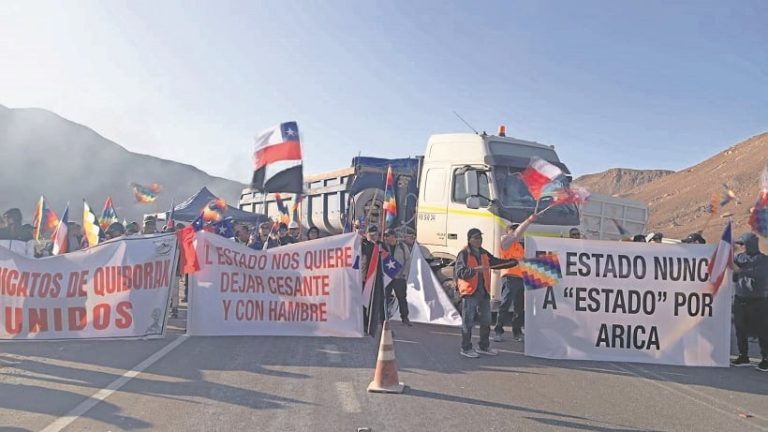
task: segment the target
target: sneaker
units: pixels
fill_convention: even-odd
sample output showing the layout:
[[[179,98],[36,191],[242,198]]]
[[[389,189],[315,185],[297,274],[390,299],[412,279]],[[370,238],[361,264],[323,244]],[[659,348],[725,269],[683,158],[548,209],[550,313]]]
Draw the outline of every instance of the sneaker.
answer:
[[[764,372],[768,372],[768,358],[763,358],[756,368],[759,371]]]
[[[473,349],[468,349],[470,350],[461,350],[460,353],[463,356],[470,358],[478,358],[479,356],[478,352]]]
[[[477,353],[484,355],[490,356],[494,356],[498,355],[498,351],[492,348],[488,348],[484,349],[482,348],[477,349]]]
[[[406,318],[402,318],[402,323],[407,326],[409,327],[413,327],[413,325],[407,317]]]
[[[522,342],[524,339],[522,332],[521,334],[515,335],[513,338],[514,341],[518,342]]]
[[[496,342],[503,342],[504,340],[502,336],[502,334],[495,334],[493,337],[493,341]]]
[[[731,365],[737,367],[739,367],[750,366],[751,364],[749,357],[745,355],[740,355],[735,359],[731,361]]]

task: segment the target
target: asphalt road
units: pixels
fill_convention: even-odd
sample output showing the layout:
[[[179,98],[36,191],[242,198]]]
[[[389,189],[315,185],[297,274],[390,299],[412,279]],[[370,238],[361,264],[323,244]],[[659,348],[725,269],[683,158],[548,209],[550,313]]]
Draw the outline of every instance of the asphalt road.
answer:
[[[409,388],[401,395],[372,394],[365,391],[373,376],[378,344],[372,339],[272,337],[183,337],[183,318],[171,321],[171,332],[165,339],[149,341],[15,342],[0,344],[0,430],[19,431],[197,430],[202,431],[354,431],[364,427],[374,431],[546,431],[550,430],[641,431],[768,431],[768,374],[749,368],[712,369],[597,362],[544,360],[523,356],[523,343],[510,341],[492,344],[502,352],[498,357],[465,358],[458,355],[460,338],[458,329],[417,325],[411,329],[395,323],[395,348],[400,378]]]

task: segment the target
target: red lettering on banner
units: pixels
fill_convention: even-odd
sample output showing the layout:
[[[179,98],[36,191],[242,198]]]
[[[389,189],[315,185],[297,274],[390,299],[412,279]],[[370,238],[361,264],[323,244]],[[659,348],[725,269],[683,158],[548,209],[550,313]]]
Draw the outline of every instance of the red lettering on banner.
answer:
[[[303,276],[268,276],[267,282],[270,293],[285,296],[301,296],[308,297],[329,295],[330,275],[305,275]]]
[[[30,272],[20,272],[15,269],[4,268],[0,268],[0,295],[7,296],[38,298],[57,298],[61,290],[61,282],[64,276],[60,273]]]
[[[228,320],[229,308],[231,304],[231,300],[222,300],[224,309],[224,319],[225,321]]]
[[[206,265],[210,265],[214,263],[210,260],[210,244],[207,242],[205,242],[204,249],[205,253],[204,254],[204,262]]]
[[[84,269],[83,271],[70,273],[69,282],[67,292],[67,297],[87,297],[87,293],[85,288],[87,284],[89,271]]]
[[[103,330],[109,327],[110,321],[110,305],[107,303],[101,303],[94,306],[93,311],[93,316],[92,321],[93,325],[96,330]]]
[[[264,293],[264,288],[262,278],[251,273],[229,272],[222,272],[220,278],[220,292],[228,292],[244,294],[249,293]]]
[[[28,310],[29,318],[29,333],[35,333],[43,331],[48,331],[48,318],[47,309],[32,308]]]
[[[13,307],[7,306],[2,310],[4,314],[5,333],[9,335],[17,335],[27,329],[27,334],[41,333],[52,331],[80,331],[85,330],[89,327],[99,331],[109,330],[113,323],[117,329],[126,329],[131,327],[133,323],[132,311],[132,303],[128,301],[118,302],[113,309],[110,303],[102,303],[95,305],[91,310],[81,306],[66,308],[30,308],[26,310],[21,307]],[[63,320],[65,313],[68,319],[66,326]]]
[[[68,308],[69,330],[73,330],[76,331],[85,329],[87,322],[87,316],[86,309],[83,307]]]
[[[152,264],[153,263],[145,263],[144,266],[144,281],[143,286],[146,288],[150,288],[153,284],[154,281],[153,276],[154,268]]]
[[[241,299],[236,301],[235,308],[235,319],[239,321],[259,321],[264,319],[264,308],[263,301],[250,299],[245,300]]]
[[[63,324],[62,309],[60,308],[56,308],[53,310],[54,322],[54,330],[59,331],[63,330]]]
[[[115,326],[119,329],[126,329],[131,327],[133,319],[131,314],[132,306],[131,302],[124,301],[120,302],[116,305],[116,314],[119,318],[115,322]]]
[[[19,307],[14,308],[6,305],[5,310],[5,330],[7,334],[11,335],[15,335],[21,332],[22,328],[23,313],[23,309]]]
[[[335,268],[349,268],[353,265],[352,258],[352,249],[350,246],[324,249],[318,249],[306,251],[304,257],[304,267],[308,270],[313,270]]]
[[[297,302],[293,301],[269,301],[269,321],[302,322],[323,322],[327,321],[327,306],[324,301],[318,304],[314,303]]]

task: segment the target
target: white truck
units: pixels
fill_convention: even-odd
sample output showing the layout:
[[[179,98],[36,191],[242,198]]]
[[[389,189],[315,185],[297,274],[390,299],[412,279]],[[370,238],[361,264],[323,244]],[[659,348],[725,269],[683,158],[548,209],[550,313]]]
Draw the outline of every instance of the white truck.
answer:
[[[581,229],[585,238],[595,240],[620,240],[627,236],[633,236],[639,234],[644,234],[649,215],[648,206],[641,202],[634,200],[596,193],[591,193],[588,199],[581,208]],[[616,222],[629,233],[624,236],[619,232]]]
[[[298,218],[305,229],[314,226],[326,234],[339,234],[350,221],[364,218],[366,223],[374,223],[380,220],[387,166],[393,165],[398,213],[395,228],[401,230],[410,227],[416,230],[417,241],[430,252],[432,264],[448,293],[453,294],[452,266],[458,253],[467,243],[466,233],[471,228],[479,228],[484,234],[484,247],[498,257],[500,238],[509,223],[523,221],[533,212],[536,204],[519,175],[529,164],[531,157],[539,157],[559,167],[566,175],[561,181],[567,184],[571,180],[569,170],[560,160],[553,146],[508,137],[502,132],[496,135],[464,133],[438,134],[430,137],[423,157],[392,160],[356,157],[350,167],[305,178],[305,191]],[[528,235],[560,236],[572,227],[581,225],[579,209],[573,205],[561,205],[548,210],[529,228]],[[256,190],[244,189],[239,206],[243,210],[271,215],[278,214],[274,194],[265,195]],[[498,299],[500,278],[494,275],[492,296]],[[290,208],[295,197],[283,197],[284,205]],[[542,198],[539,209],[546,208],[549,198]]]

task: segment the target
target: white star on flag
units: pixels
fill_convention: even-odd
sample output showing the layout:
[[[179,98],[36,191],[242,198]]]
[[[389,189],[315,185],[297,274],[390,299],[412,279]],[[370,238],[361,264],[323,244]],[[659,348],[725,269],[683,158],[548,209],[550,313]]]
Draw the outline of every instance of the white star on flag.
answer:
[[[396,265],[394,261],[395,260],[389,260],[386,264],[387,268],[391,270],[395,270],[397,266]]]
[[[286,133],[288,136],[292,136],[295,135],[295,131],[291,130],[293,129],[288,128],[286,131]]]
[[[218,231],[220,235],[224,235],[227,231],[226,227],[222,226],[221,225],[218,229]]]

